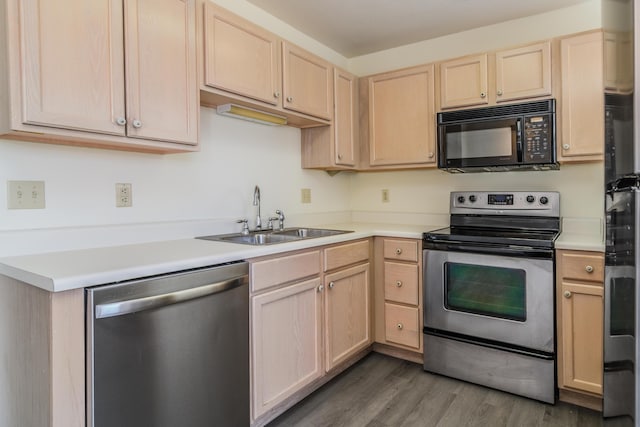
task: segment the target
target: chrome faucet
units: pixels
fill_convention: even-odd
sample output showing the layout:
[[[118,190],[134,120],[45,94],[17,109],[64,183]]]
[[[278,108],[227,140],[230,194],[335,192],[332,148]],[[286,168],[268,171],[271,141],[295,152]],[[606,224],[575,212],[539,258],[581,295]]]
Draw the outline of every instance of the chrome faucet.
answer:
[[[284,222],[285,218],[284,214],[282,210],[277,210],[274,212],[278,215],[279,225],[279,231],[283,231],[284,229]]]
[[[257,214],[255,224],[255,230],[261,230],[262,228],[261,218],[260,203],[260,189],[258,185],[256,185],[254,189],[254,196],[253,205],[258,207],[257,212]]]

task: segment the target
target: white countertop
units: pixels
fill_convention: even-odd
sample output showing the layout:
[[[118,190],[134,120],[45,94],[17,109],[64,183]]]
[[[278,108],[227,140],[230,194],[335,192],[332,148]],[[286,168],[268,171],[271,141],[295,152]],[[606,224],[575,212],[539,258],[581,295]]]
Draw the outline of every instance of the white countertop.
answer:
[[[324,228],[355,231],[350,233],[326,237],[262,246],[247,245],[195,239],[185,239],[98,248],[0,258],[0,274],[5,275],[52,292],[81,288],[208,266],[267,255],[375,236],[413,238],[420,239],[423,232],[441,228],[440,226],[354,223],[324,225],[316,228]]]
[[[589,218],[563,218],[562,225],[562,232],[555,243],[555,249],[562,249],[577,250],[605,252],[604,233],[603,224],[599,219]]]

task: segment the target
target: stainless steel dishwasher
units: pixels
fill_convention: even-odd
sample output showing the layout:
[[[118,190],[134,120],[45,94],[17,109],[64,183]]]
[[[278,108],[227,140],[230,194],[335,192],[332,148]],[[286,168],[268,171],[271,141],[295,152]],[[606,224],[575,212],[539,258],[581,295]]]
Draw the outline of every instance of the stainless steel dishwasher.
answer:
[[[164,427],[249,426],[249,318],[248,263],[235,263],[86,289],[87,319],[87,426],[92,427]]]

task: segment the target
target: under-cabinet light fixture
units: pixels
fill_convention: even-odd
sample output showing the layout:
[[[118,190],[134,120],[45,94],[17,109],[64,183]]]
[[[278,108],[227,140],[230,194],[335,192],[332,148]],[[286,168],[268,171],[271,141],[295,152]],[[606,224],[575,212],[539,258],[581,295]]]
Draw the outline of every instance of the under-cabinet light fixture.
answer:
[[[236,118],[269,125],[287,125],[287,118],[273,114],[264,112],[247,107],[231,104],[217,105],[217,113],[223,115]]]

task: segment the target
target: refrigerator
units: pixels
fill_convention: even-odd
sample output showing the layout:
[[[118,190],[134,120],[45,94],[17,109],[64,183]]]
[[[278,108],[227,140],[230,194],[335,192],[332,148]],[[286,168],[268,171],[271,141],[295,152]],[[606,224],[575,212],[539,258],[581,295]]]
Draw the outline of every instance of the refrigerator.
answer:
[[[640,0],[602,0],[602,17],[604,38],[605,78],[604,108],[605,136],[605,262],[604,307],[604,334],[603,417],[619,417],[639,425],[640,392],[636,372],[639,362],[638,341],[635,337],[638,330],[638,276],[637,268],[640,264],[640,144],[639,121],[635,120],[635,112],[640,111],[638,100],[634,98],[634,86],[638,84],[640,67],[634,67],[635,58],[640,58],[640,31],[634,31],[634,27],[640,24]]]

